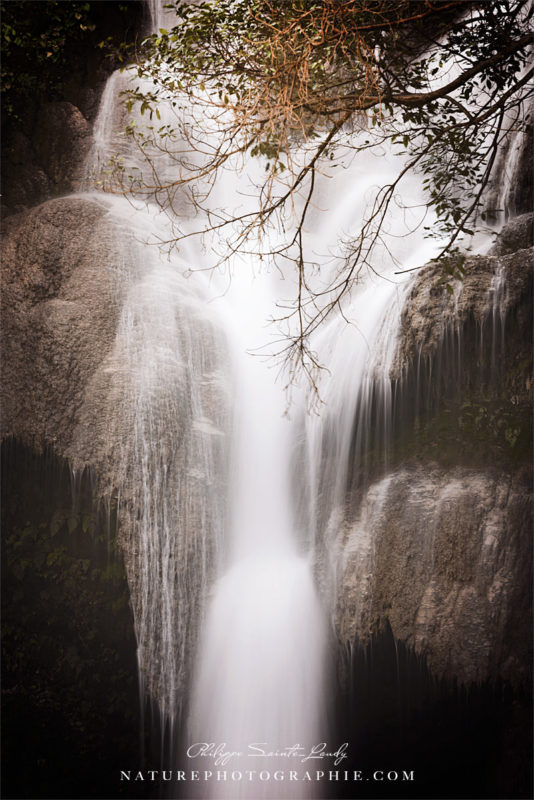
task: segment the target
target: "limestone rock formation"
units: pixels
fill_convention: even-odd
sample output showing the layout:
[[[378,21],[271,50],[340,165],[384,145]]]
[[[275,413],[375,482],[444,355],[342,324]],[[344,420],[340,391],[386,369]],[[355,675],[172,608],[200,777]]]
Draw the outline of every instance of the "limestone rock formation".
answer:
[[[533,249],[531,245],[531,214],[512,220],[503,230],[491,255],[467,258],[465,280],[452,282],[453,294],[447,292],[438,266],[427,266],[414,281],[403,311],[392,376],[396,384],[396,405],[389,468],[374,476],[357,501],[330,518],[320,553],[320,571],[340,641],[367,640],[388,622],[394,635],[425,656],[434,673],[467,683],[502,677],[514,684],[528,683],[532,660],[530,648],[532,499],[530,469],[532,363],[531,338]]]
[[[527,675],[528,573],[529,487],[522,464],[492,462],[472,468],[445,465],[427,455],[413,454],[387,474],[375,477],[349,515],[338,508],[324,537],[320,580],[330,598],[337,632],[342,641],[367,637],[388,619],[395,636],[424,653],[435,672],[469,681],[500,675],[517,682]],[[74,196],[51,201],[7,220],[3,266],[3,329],[2,436],[14,436],[36,449],[48,444],[74,466],[92,465],[109,490],[119,483],[125,493],[124,541],[132,589],[139,583],[138,526],[152,527],[152,503],[144,494],[142,459],[136,449],[123,453],[124,432],[142,411],[134,374],[122,374],[117,340],[125,283],[122,272],[135,258],[136,240],[124,235],[107,199]],[[439,271],[430,266],[414,282],[403,315],[396,366],[398,379],[407,374],[419,354],[435,356],[448,326],[458,328],[494,314],[508,316],[510,335],[521,340],[529,320],[532,250],[521,249],[514,253],[469,258],[465,280],[450,295],[440,283]],[[220,463],[206,469],[206,474],[187,474],[189,490],[172,514],[185,514],[192,523],[192,538],[183,544],[183,558],[207,559],[189,569],[197,602],[212,554],[196,552],[195,523],[207,530],[202,510],[205,493],[219,491],[212,478],[225,472]],[[167,486],[178,486],[187,464],[180,452],[187,431],[165,429],[166,404],[154,405],[154,422],[159,426],[153,464],[165,466]],[[215,374],[208,341],[204,377],[197,388],[184,383],[172,402],[188,404],[189,391],[198,391],[201,404],[222,425],[227,404],[224,387]],[[510,380],[501,384],[500,392],[516,386],[506,401],[517,409],[531,391],[516,347]],[[179,335],[219,338],[198,328]],[[190,446],[208,453],[194,430]],[[510,226],[501,239],[503,251],[509,249]],[[165,666],[155,662],[156,673]],[[144,508],[136,522],[135,511]]]
[[[73,451],[76,430],[80,423],[79,415],[89,382],[113,343],[118,315],[117,297],[114,293],[113,264],[118,262],[119,241],[115,230],[106,222],[106,203],[82,198],[71,197],[47,202],[33,210],[11,217],[6,224],[3,260],[2,323],[4,364],[2,387],[2,436],[14,436],[37,449],[49,443],[59,455],[72,457],[75,463],[91,463],[90,453]],[[94,426],[98,421],[96,414],[91,423],[93,445],[98,436]]]
[[[454,293],[449,293],[444,284],[442,268],[438,265],[430,265],[422,270],[409,292],[403,312],[398,340],[398,349],[394,369],[394,376],[398,376],[414,359],[434,354],[448,327],[459,327],[471,317],[475,322],[482,323],[495,308],[500,315],[518,307],[522,299],[529,296],[532,281],[533,249],[519,249],[511,252],[511,242],[515,239],[520,245],[529,240],[524,234],[528,229],[528,222],[521,216],[503,230],[491,255],[468,257],[463,265],[466,272],[464,279],[449,281]]]
[[[394,635],[425,656],[434,673],[468,682],[501,676],[514,684],[529,681],[530,597],[530,540],[531,522],[528,472],[504,473],[497,469],[477,470],[421,465],[398,469],[368,489],[356,520],[347,526],[337,541],[336,567],[339,575],[335,619],[340,638],[345,641],[357,638],[365,640],[388,620]],[[375,531],[371,541],[368,535],[370,529]]]
[[[47,199],[77,191],[83,176],[85,160],[92,143],[92,127],[78,107],[67,101],[45,102],[40,108],[36,128],[31,137],[16,127],[10,134],[4,148],[3,201],[4,216],[14,213],[18,213]]]
[[[503,228],[494,246],[490,252],[491,255],[501,256],[510,254],[520,250],[532,248],[534,244],[534,213],[527,213],[511,219]]]
[[[50,192],[53,196],[72,193],[78,187],[84,162],[92,141],[92,128],[79,109],[71,103],[64,101],[45,104],[41,112],[41,126],[36,143],[36,155],[39,163],[45,164],[50,184]]]
[[[119,538],[124,551],[136,621],[140,661],[150,693],[159,697],[162,710],[176,708],[183,689],[200,613],[224,515],[219,499],[227,471],[221,433],[228,420],[227,369],[223,339],[195,284],[160,257],[157,246],[146,245],[128,214],[132,211],[129,202],[77,195],[46,202],[37,208],[8,218],[4,242],[2,312],[4,371],[2,386],[2,437],[12,437],[38,451],[48,445],[76,471],[89,467],[95,472],[97,497],[115,501],[120,496]],[[165,683],[167,696],[160,696]]]

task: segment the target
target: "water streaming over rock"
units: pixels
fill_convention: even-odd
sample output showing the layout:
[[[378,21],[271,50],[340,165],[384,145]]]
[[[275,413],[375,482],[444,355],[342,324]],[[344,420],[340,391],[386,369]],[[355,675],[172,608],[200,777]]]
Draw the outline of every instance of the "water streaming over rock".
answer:
[[[266,322],[286,285],[280,276],[250,259],[230,263],[231,279],[195,270],[205,265],[207,256],[194,243],[168,256],[154,244],[169,237],[171,221],[154,206],[106,199],[119,236],[131,236],[130,259],[118,274],[122,306],[114,348],[104,370],[112,387],[108,389],[109,441],[118,444],[108,455],[110,484],[120,493],[125,545],[133,599],[143,687],[157,700],[164,717],[171,722],[180,708],[193,652],[198,660],[190,710],[190,735],[193,741],[227,741],[231,748],[245,753],[249,742],[264,742],[272,750],[315,743],[326,736],[321,699],[324,695],[326,627],[313,576],[315,533],[338,507],[346,479],[355,408],[359,408],[358,452],[365,450],[369,411],[379,391],[385,448],[390,400],[387,376],[403,292],[395,282],[377,278],[361,288],[346,311],[355,318],[352,325],[337,319],[315,344],[321,358],[328,362],[331,374],[323,387],[326,415],[309,418],[299,410],[308,404],[300,392],[290,417],[284,414],[288,400],[268,358],[248,353],[270,341]],[[118,152],[131,169],[144,169],[122,133],[125,119],[116,98],[129,76],[114,74],[104,92],[88,174]],[[323,179],[324,197],[346,233],[356,226],[377,176],[351,163],[346,176],[347,195],[340,204]],[[339,233],[320,213],[309,246],[322,253],[335,246]],[[248,179],[227,172],[216,189],[227,205]],[[211,598],[197,648],[202,609],[208,593]],[[391,271],[385,251],[377,256],[376,267]],[[385,174],[391,167],[384,153],[375,164]],[[264,785],[265,796],[281,790]],[[306,510],[295,498],[307,496]],[[218,570],[220,576],[210,592],[210,584]]]
[[[198,619],[210,573],[221,540],[224,517],[224,480],[226,460],[223,441],[228,429],[228,383],[224,337],[213,315],[206,312],[207,294],[181,276],[181,261],[161,259],[157,247],[148,246],[140,273],[131,283],[122,310],[113,353],[108,368],[116,373],[110,400],[113,404],[111,440],[121,442],[119,452],[113,454],[112,483],[120,489],[126,526],[130,527],[127,546],[136,616],[140,666],[147,689],[155,696],[165,717],[172,719],[179,708],[196,636]]]
[[[87,402],[101,404],[105,430],[98,457],[103,493],[111,492],[119,502],[122,538],[131,588],[137,638],[141,691],[158,704],[166,743],[172,747],[172,731],[182,709],[205,600],[216,566],[225,527],[232,373],[224,316],[211,302],[218,291],[202,272],[188,273],[199,264],[199,250],[183,245],[179,251],[163,252],[158,244],[171,236],[169,220],[156,204],[92,193],[88,196],[103,203],[124,257],[113,272],[120,311],[114,346],[93,379]],[[131,72],[113,74],[106,85],[95,127],[94,143],[87,163],[85,187],[104,176],[110,159],[120,158],[126,170],[145,172],[151,169],[124,132],[128,117],[119,95],[131,82]],[[169,162],[161,159],[163,170]]]
[[[142,687],[155,699],[169,726],[181,711],[185,690],[191,688],[187,734],[191,742],[222,742],[239,753],[231,764],[238,769],[258,769],[262,759],[247,756],[248,744],[257,743],[272,751],[325,740],[327,616],[335,620],[340,586],[351,601],[356,630],[365,615],[374,562],[375,530],[388,498],[390,478],[373,486],[361,505],[345,550],[339,544],[349,511],[368,486],[377,461],[387,466],[394,414],[392,367],[408,282],[393,275],[398,266],[426,263],[435,247],[423,238],[408,210],[387,220],[391,241],[396,240],[395,262],[387,246],[375,250],[373,266],[379,275],[365,275],[342,311],[312,342],[320,361],[329,367],[317,385],[323,404],[320,414],[309,414],[305,391],[296,390],[290,415],[285,414],[287,398],[269,359],[256,354],[271,338],[266,323],[279,299],[291,296],[292,283],[250,257],[230,259],[226,272],[201,270],[213,264],[195,239],[168,254],[156,244],[171,238],[175,219],[155,205],[117,198],[104,200],[118,239],[130,242],[116,276],[120,316],[114,344],[101,376],[107,397],[107,447],[104,458],[109,485],[118,494],[122,513],[122,531],[134,609]],[[366,202],[376,185],[391,175],[398,163],[386,149],[373,156],[347,157],[343,177],[317,176],[321,207],[310,218],[306,249],[326,269],[339,240],[358,230]],[[127,117],[117,98],[129,81],[129,71],[111,76],[103,95],[84,187],[112,155],[120,154],[127,170],[147,171],[124,132]],[[213,200],[229,209],[250,190],[255,166],[246,175],[226,171],[215,188]],[[254,785],[254,797],[309,797],[309,786]],[[244,784],[206,790],[210,797],[250,797],[250,788]],[[407,182],[404,199],[407,208],[417,208],[422,196],[417,178]],[[149,3],[154,27],[162,24],[160,4]],[[185,197],[180,207],[182,226],[191,212]],[[159,166],[169,175],[175,167],[163,154]],[[286,755],[269,762],[270,769],[288,764]],[[493,287],[495,300],[502,288],[498,274]]]

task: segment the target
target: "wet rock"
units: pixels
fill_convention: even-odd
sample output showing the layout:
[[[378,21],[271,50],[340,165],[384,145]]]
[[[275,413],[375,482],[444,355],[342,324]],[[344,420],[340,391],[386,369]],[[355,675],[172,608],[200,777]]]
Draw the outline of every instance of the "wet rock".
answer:
[[[534,104],[527,100],[520,120],[512,113],[507,118],[508,134],[501,144],[488,185],[483,196],[485,219],[491,223],[501,225],[517,216],[532,212],[534,197],[533,151],[534,143],[532,135],[532,119],[534,111]]]
[[[407,298],[402,315],[398,341],[398,347],[392,370],[392,377],[399,377],[414,360],[423,357],[428,357],[435,353],[447,329],[451,327],[458,328],[469,319],[482,323],[495,309],[500,315],[518,307],[524,299],[530,300],[534,259],[534,250],[531,248],[500,256],[494,255],[468,257],[464,263],[465,277],[461,280],[451,280],[452,295],[443,283],[443,273],[440,266],[431,264],[423,269],[415,280]]]
[[[41,110],[39,126],[35,144],[35,150],[38,163],[46,173],[50,182],[50,191],[52,195],[66,194],[75,191],[78,187],[84,162],[91,145],[91,126],[77,107],[67,101],[44,104]]]
[[[10,140],[5,143],[5,156],[3,168],[3,188],[4,198],[2,211],[4,217],[11,213],[17,213],[36,203],[44,201],[50,192],[50,184],[49,179],[44,170],[35,163],[35,155],[30,140],[20,131],[15,131]],[[9,203],[9,209],[5,204],[6,196]]]
[[[534,213],[528,213],[512,219],[505,225],[500,233],[496,243],[490,252],[491,255],[501,256],[510,254],[522,249],[532,248],[534,244]]]
[[[21,212],[50,198],[76,191],[79,187],[83,174],[84,162],[91,145],[91,125],[76,106],[68,102],[51,102],[42,105],[36,115],[34,130],[30,137],[16,127],[9,132],[4,143],[3,162],[3,216]]]
[[[531,617],[530,600],[531,549],[529,544],[532,521],[528,473],[521,471],[513,474],[490,470],[444,469],[420,466],[400,469],[370,487],[363,500],[357,520],[340,531],[334,545],[334,569],[339,577],[334,619],[339,638],[347,642],[357,637],[364,642],[388,621],[395,636],[425,656],[434,673],[467,683],[500,676],[516,684],[529,681],[531,654],[529,649]],[[367,532],[374,530],[372,541]]]
[[[392,378],[396,379],[395,408],[389,468],[374,476],[365,491],[348,488],[350,502],[333,513],[319,547],[319,579],[341,642],[366,641],[389,624],[395,637],[425,657],[433,673],[467,684],[500,677],[518,685],[528,682],[533,657],[530,648],[532,495],[528,428],[531,416],[532,247],[528,248],[532,215],[523,215],[505,226],[491,255],[469,257],[464,264],[467,273],[462,281],[451,281],[452,295],[445,287],[441,268],[431,264],[415,278],[402,314]]]
[[[515,182],[511,194],[511,206],[513,213],[522,215],[523,214],[532,212],[534,200],[534,172],[532,166],[534,162],[534,139],[532,135],[532,130],[530,127],[525,133],[524,142],[519,156]],[[534,110],[534,106],[531,105],[531,115]]]
[[[106,221],[106,204],[102,202],[72,197],[48,202],[33,210],[12,217],[6,222],[2,272],[2,333],[3,337],[2,436],[11,435],[38,448],[50,443],[58,454],[66,455],[72,443],[87,385],[112,343],[118,313],[117,299],[113,291],[112,254],[118,247],[117,237]],[[87,454],[79,453],[77,458],[83,463]]]
[[[181,702],[206,592],[205,586],[213,568],[225,513],[220,497],[228,471],[223,433],[229,424],[228,365],[222,335],[187,280],[158,257],[158,250],[143,243],[132,220],[130,203],[76,195],[51,201],[7,220],[4,240],[3,279],[3,328],[2,437],[10,436],[38,451],[48,446],[77,472],[91,466],[97,496],[112,504],[120,497],[118,540],[123,548],[135,617],[141,666],[147,691],[160,701],[162,713],[173,713]]]

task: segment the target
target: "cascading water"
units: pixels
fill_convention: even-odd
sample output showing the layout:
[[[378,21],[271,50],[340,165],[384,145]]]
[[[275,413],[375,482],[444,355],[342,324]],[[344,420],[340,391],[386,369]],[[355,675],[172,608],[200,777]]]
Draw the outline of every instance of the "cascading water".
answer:
[[[174,724],[181,711],[204,602],[223,536],[226,503],[227,441],[229,418],[230,371],[227,342],[218,311],[209,305],[215,291],[201,272],[188,279],[184,275],[198,263],[199,253],[184,246],[179,253],[162,254],[157,243],[170,236],[169,219],[153,204],[135,203],[123,198],[91,193],[91,197],[105,205],[124,255],[114,274],[117,298],[121,310],[114,345],[95,381],[89,402],[98,394],[106,397],[104,413],[106,421],[101,471],[104,492],[111,491],[118,496],[123,541],[134,608],[141,690],[155,700],[161,713],[163,735],[168,746],[172,748]],[[83,188],[87,188],[105,169],[110,158],[121,157],[128,170],[143,172],[147,166],[124,132],[127,116],[119,95],[129,84],[131,74],[113,73],[103,94]]]
[[[133,599],[143,686],[157,701],[164,718],[171,724],[180,707],[193,651],[197,659],[189,713],[190,742],[224,742],[237,753],[233,767],[261,771],[262,758],[247,751],[251,743],[284,754],[270,759],[269,768],[287,766],[286,747],[310,748],[327,736],[324,712],[326,626],[313,575],[315,532],[342,502],[355,409],[359,405],[361,438],[376,379],[381,382],[384,426],[388,415],[387,371],[399,315],[399,284],[378,278],[363,285],[345,311],[354,324],[336,319],[314,344],[331,372],[330,380],[321,387],[326,405],[324,417],[306,418],[293,409],[293,421],[284,415],[287,399],[266,359],[246,353],[266,344],[265,324],[284,285],[277,275],[253,262],[231,261],[229,288],[218,274],[204,278],[205,254],[193,244],[168,257],[154,243],[169,238],[172,221],[156,209],[118,199],[106,201],[120,233],[134,238],[134,260],[120,275],[122,312],[113,352],[106,369],[112,375],[110,441],[121,441],[120,449],[108,454],[111,484],[119,489],[127,533],[126,552]],[[392,160],[382,152],[370,172],[355,159],[348,165],[341,202],[331,194],[327,178],[318,178],[326,211],[316,213],[308,246],[314,254],[335,248],[339,233],[354,230],[379,173],[386,177]],[[113,74],[104,92],[88,174],[99,170],[109,157],[121,155],[128,170],[146,169],[122,133],[126,119],[117,98],[130,76]],[[285,788],[260,781],[252,789],[254,797],[297,797],[311,794],[305,783]],[[227,171],[216,189],[226,206],[251,179]],[[207,789],[209,796],[250,797],[251,786],[242,785]],[[217,563],[219,572],[196,648],[201,612]],[[377,269],[391,271],[385,249],[375,260]],[[417,250],[409,236],[402,242],[407,256]],[[230,463],[226,489],[221,479]],[[406,231],[392,222],[392,232]]]
[[[225,414],[227,383],[222,367],[226,358],[220,332],[205,308],[206,295],[179,274],[184,263],[161,259],[156,248],[148,247],[127,290],[114,348],[108,368],[117,374],[112,393],[113,411],[111,440],[122,442],[119,452],[113,455],[112,483],[120,488],[126,519],[131,516],[129,537],[130,573],[136,605],[136,619],[141,675],[150,693],[157,698],[163,716],[171,722],[181,705],[185,676],[195,640],[197,617],[221,536],[224,505],[221,482],[225,461],[222,443],[227,425]],[[138,224],[147,225],[145,214]]]
[[[204,797],[311,797],[318,790],[305,783],[285,784],[261,781],[262,767],[268,767],[269,776],[292,766],[287,752],[297,746],[299,756],[327,738],[325,649],[328,642],[323,610],[314,584],[315,538],[324,514],[331,515],[337,508],[346,478],[355,407],[370,407],[375,382],[382,386],[385,428],[388,412],[388,375],[399,318],[402,289],[396,281],[377,278],[360,287],[346,313],[356,321],[351,327],[344,318],[336,320],[314,344],[321,360],[329,365],[330,375],[324,395],[326,415],[301,417],[308,403],[303,393],[295,396],[291,422],[284,414],[288,399],[269,368],[270,362],[245,352],[265,346],[265,322],[276,300],[285,297],[284,281],[250,261],[232,265],[232,280],[223,300],[230,313],[226,329],[231,351],[235,354],[236,402],[227,555],[221,576],[215,585],[199,650],[199,671],[194,685],[188,739],[196,744],[222,743],[234,754],[229,765],[246,779],[241,782],[206,785]],[[342,203],[329,192],[328,180],[319,178],[320,196],[330,206],[311,220],[314,232],[307,242],[312,253],[334,250],[341,229],[331,225],[334,218],[350,232],[358,222],[379,170],[386,177],[392,165],[386,153],[380,153],[375,170],[362,172],[356,158],[348,167],[346,187],[352,190]],[[236,177],[228,172],[218,186],[221,199],[236,195]],[[376,253],[376,267],[392,273],[385,249]],[[406,232],[406,220],[391,223],[390,233]],[[432,249],[418,242],[420,259]],[[257,753],[257,747],[272,754],[268,761]],[[413,241],[404,243],[406,254],[415,250]],[[418,186],[409,187],[415,205]]]
[[[262,331],[273,298],[272,277],[237,264],[230,289],[223,292],[215,276],[210,280],[196,270],[206,258],[194,247],[167,258],[154,243],[169,236],[168,218],[151,205],[146,208],[117,198],[107,201],[119,235],[133,238],[130,260],[117,275],[122,309],[115,345],[104,370],[110,378],[108,440],[121,443],[108,456],[109,483],[120,492],[127,564],[133,600],[142,686],[157,702],[168,733],[179,712],[198,633],[198,624],[221,541],[225,519],[229,518],[224,564],[229,568],[216,585],[200,646],[200,664],[191,707],[191,736],[196,739],[232,738],[235,747],[267,740],[272,747],[318,740],[325,634],[309,558],[297,549],[290,495],[291,423],[284,417],[285,397],[264,360],[250,358],[245,349],[261,343]],[[94,173],[119,152],[130,169],[144,169],[121,135],[125,120],[116,96],[126,85],[128,75],[114,74],[104,92],[88,174]],[[228,436],[228,393],[232,390],[233,436]],[[220,485],[231,455],[230,477],[223,497]],[[225,189],[236,192],[235,177]]]
[[[386,246],[376,249],[372,263],[379,276],[366,275],[338,316],[311,342],[320,362],[329,366],[318,387],[324,405],[320,415],[308,415],[304,391],[295,396],[290,418],[285,414],[287,398],[267,359],[248,353],[269,344],[265,324],[280,297],[291,293],[292,285],[251,258],[228,260],[229,280],[212,266],[195,238],[168,256],[156,244],[172,238],[174,218],[154,206],[116,199],[105,199],[119,236],[131,239],[131,261],[120,268],[117,278],[121,315],[113,350],[106,366],[109,382],[109,441],[121,444],[106,453],[110,486],[119,491],[143,687],[157,702],[165,721],[173,726],[194,672],[188,711],[187,738],[190,743],[222,743],[234,754],[231,768],[260,772],[265,761],[250,745],[278,754],[268,760],[269,771],[288,766],[287,748],[309,748],[326,738],[326,615],[315,584],[314,569],[319,558],[328,561],[328,542],[342,523],[348,488],[363,487],[374,451],[386,464],[392,411],[390,371],[406,283],[392,274],[400,266],[426,263],[436,250],[417,229],[417,213],[406,210],[423,203],[418,179],[406,184],[404,213],[387,220],[391,241],[396,240],[395,263]],[[326,176],[316,176],[321,206],[308,221],[307,252],[325,267],[340,238],[357,231],[367,202],[377,183],[385,183],[399,162],[386,150],[346,160],[344,176],[337,176],[335,189]],[[130,78],[128,72],[111,76],[103,96],[87,176],[98,170],[110,156],[121,154],[128,169],[147,169],[123,131],[126,118],[117,97]],[[209,797],[305,797],[314,793],[307,783],[275,784],[255,778],[253,783],[205,784]],[[215,206],[231,208],[251,190],[252,177],[227,170],[212,195]],[[360,591],[364,593],[374,551],[368,522],[388,493],[385,481],[371,513],[362,512],[358,554]],[[331,613],[336,605],[336,576],[323,575],[322,595]],[[150,2],[154,28],[162,24],[160,5]],[[170,172],[174,166],[162,156],[161,167]],[[184,197],[182,227],[190,211]]]
[[[434,247],[412,228],[432,224],[417,177],[404,176],[399,210],[394,201],[367,270],[306,343],[324,369],[313,373],[317,391],[291,382],[287,393],[271,353],[286,346],[299,284],[293,261],[266,259],[290,240],[306,199],[296,193],[282,213],[235,253],[232,248],[242,229],[229,227],[212,238],[210,224],[258,212],[258,191],[269,173],[261,156],[223,164],[209,194],[201,181],[178,187],[216,153],[228,110],[211,112],[204,89],[195,99],[177,94],[174,112],[162,101],[153,111],[153,128],[178,125],[178,134],[144,156],[138,145],[151,121],[122,103],[122,90],[152,91],[133,68],[113,74],[105,87],[80,194],[50,200],[11,218],[6,228],[4,433],[12,438],[16,477],[8,481],[14,506],[7,542],[11,627],[8,698],[13,773],[21,774],[14,796],[79,794],[81,784],[93,795],[258,800],[319,797],[398,796],[528,796],[528,783],[517,768],[529,755],[514,747],[528,715],[522,688],[529,679],[529,429],[532,377],[526,332],[531,322],[529,214],[511,222],[487,255],[490,236],[477,234],[478,255],[450,259],[465,277],[445,279],[441,263],[429,264],[413,280],[395,272],[426,263]],[[359,115],[339,132],[343,145],[316,164],[314,195],[303,227],[307,282],[319,293],[339,280],[377,186],[390,186],[405,162],[385,146],[354,155],[361,134],[376,138]],[[507,130],[508,155],[496,157],[495,226],[527,204],[527,182],[515,179],[526,159],[521,131]],[[84,121],[68,102],[36,109],[33,141],[51,184],[60,154],[73,152],[48,118]],[[415,783],[373,783],[373,771],[382,769],[417,775]],[[321,139],[295,144],[291,156],[297,169]],[[171,27],[158,0],[150,1],[153,26]],[[135,664],[137,655],[143,724],[136,725]],[[116,179],[121,169],[135,191],[122,197]],[[68,504],[68,463],[74,475],[75,508]],[[28,168],[13,202],[26,199]],[[29,152],[23,136],[9,159]],[[509,771],[511,792],[500,791],[501,778]],[[291,170],[276,175],[275,197]],[[42,443],[55,453],[30,454]],[[492,681],[507,684],[501,698]],[[303,178],[302,195],[311,185],[309,173]],[[355,769],[370,783],[356,784]],[[135,746],[140,726],[143,756]]]
[[[266,765],[270,771],[287,766],[287,756],[268,760],[254,754],[253,744],[267,751],[280,751],[297,744],[310,747],[321,738],[321,699],[323,692],[325,631],[322,611],[314,585],[309,555],[298,552],[294,513],[292,506],[290,468],[293,425],[284,417],[285,397],[264,360],[247,355],[246,348],[261,343],[262,329],[270,305],[276,276],[265,274],[251,280],[251,271],[241,264],[241,276],[235,275],[227,299],[234,322],[226,329],[235,359],[236,375],[233,458],[227,552],[223,573],[215,585],[198,654],[198,673],[193,692],[189,728],[190,742],[225,743],[236,755],[228,766],[234,770],[255,772],[255,781],[243,784],[219,784],[206,790],[209,797],[302,797],[303,789],[258,782],[257,776]]]

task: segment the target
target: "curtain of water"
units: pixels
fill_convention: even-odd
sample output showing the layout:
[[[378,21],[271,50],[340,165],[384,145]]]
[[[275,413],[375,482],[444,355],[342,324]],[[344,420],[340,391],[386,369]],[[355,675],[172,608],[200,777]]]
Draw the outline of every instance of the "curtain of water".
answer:
[[[326,406],[321,416],[307,417],[305,392],[296,395],[290,419],[284,414],[287,398],[269,360],[248,353],[270,340],[266,322],[289,283],[251,258],[229,260],[230,284],[216,273],[195,272],[209,263],[206,254],[195,241],[168,257],[153,243],[169,238],[174,220],[153,206],[116,199],[107,201],[118,230],[134,238],[133,263],[125,265],[121,273],[122,313],[108,369],[113,378],[110,393],[110,481],[120,492],[143,685],[170,721],[179,709],[193,651],[197,653],[189,721],[190,741],[222,742],[244,754],[235,764],[256,770],[263,762],[247,755],[249,743],[260,742],[274,752],[296,745],[311,746],[326,737],[321,701],[324,695],[326,626],[313,575],[314,541],[334,520],[342,505],[354,440],[358,459],[368,446],[369,411],[377,396],[385,449],[390,399],[387,375],[403,291],[391,276],[394,265],[385,248],[375,254],[375,267],[389,277],[365,281],[345,308],[346,319],[336,319],[312,344],[330,371],[319,387]],[[356,230],[372,188],[397,165],[385,150],[370,164],[351,159],[333,191],[327,178],[317,177],[323,210],[315,213],[307,246],[316,260],[336,247],[340,236]],[[128,170],[148,170],[122,132],[127,120],[117,96],[130,79],[128,73],[112,75],[103,95],[87,179],[111,157],[120,154]],[[225,171],[211,200],[229,208],[249,192],[258,166],[247,176]],[[256,796],[309,796],[310,787],[261,785],[254,788]],[[396,257],[424,259],[429,251],[417,234],[402,240]],[[198,628],[214,569],[218,572],[197,646]],[[391,234],[405,233],[413,220],[389,220]],[[418,204],[417,183],[408,188],[408,203]],[[250,787],[232,788],[232,796],[249,796]],[[172,175],[172,164],[161,157],[159,167]],[[283,756],[269,765],[287,765]]]
[[[196,272],[209,264],[209,257],[195,240],[168,257],[155,243],[170,238],[175,219],[154,206],[107,200],[118,231],[134,240],[132,263],[124,264],[119,277],[122,311],[111,358],[109,480],[120,492],[139,652],[139,665],[145,688],[157,700],[164,715],[172,720],[178,712],[193,652],[196,656],[188,732],[191,742],[225,742],[230,750],[242,753],[231,766],[258,770],[261,761],[248,755],[248,745],[259,742],[275,752],[299,744],[306,747],[326,737],[323,709],[327,631],[313,573],[317,540],[327,549],[329,536],[343,520],[348,484],[365,481],[366,463],[378,453],[386,462],[392,406],[389,373],[406,285],[393,276],[397,268],[426,262],[435,250],[414,227],[409,210],[387,221],[396,261],[385,246],[376,250],[373,265],[380,276],[366,276],[342,311],[311,343],[321,362],[329,366],[318,386],[324,404],[321,415],[308,415],[305,392],[297,393],[290,420],[284,413],[287,399],[269,360],[248,353],[269,340],[266,322],[289,284],[251,257],[230,259],[227,274]],[[399,162],[385,149],[374,155],[348,159],[336,182],[317,176],[321,206],[308,221],[307,249],[327,271],[330,253],[342,237],[357,231],[369,196],[397,170]],[[122,132],[127,119],[117,96],[130,79],[127,72],[111,76],[103,96],[85,185],[112,154],[121,153],[128,169],[147,170]],[[222,207],[231,208],[251,191],[254,166],[249,176],[226,171],[211,198]],[[253,796],[296,797],[310,794],[310,786],[255,785]],[[422,204],[422,194],[416,177],[405,185],[404,201],[408,209]],[[251,787],[243,784],[227,789],[219,784],[210,796],[251,797]],[[370,531],[362,531],[362,560],[371,558]],[[160,3],[150,0],[154,28],[162,25]],[[172,176],[173,165],[163,155],[158,166]],[[190,212],[184,197],[181,223]],[[288,765],[283,756],[269,765]],[[323,583],[336,586],[334,574]]]
[[[95,385],[94,394],[105,395],[106,432],[101,469],[105,491],[108,487],[118,496],[122,539],[132,596],[142,692],[158,702],[169,747],[173,745],[172,728],[181,711],[203,608],[223,537],[227,503],[228,443],[232,373],[223,315],[210,304],[216,291],[201,272],[186,278],[191,267],[199,266],[199,251],[182,246],[179,251],[163,253],[158,243],[171,235],[169,219],[156,205],[108,195],[90,194],[106,206],[124,255],[114,270],[118,303],[121,308],[114,344]],[[128,119],[119,95],[129,83],[130,73],[111,75],[102,97],[84,184],[86,191],[101,177],[110,158],[121,157],[127,170],[147,174],[147,165],[123,130]],[[164,171],[169,166],[163,157],[159,163]]]

